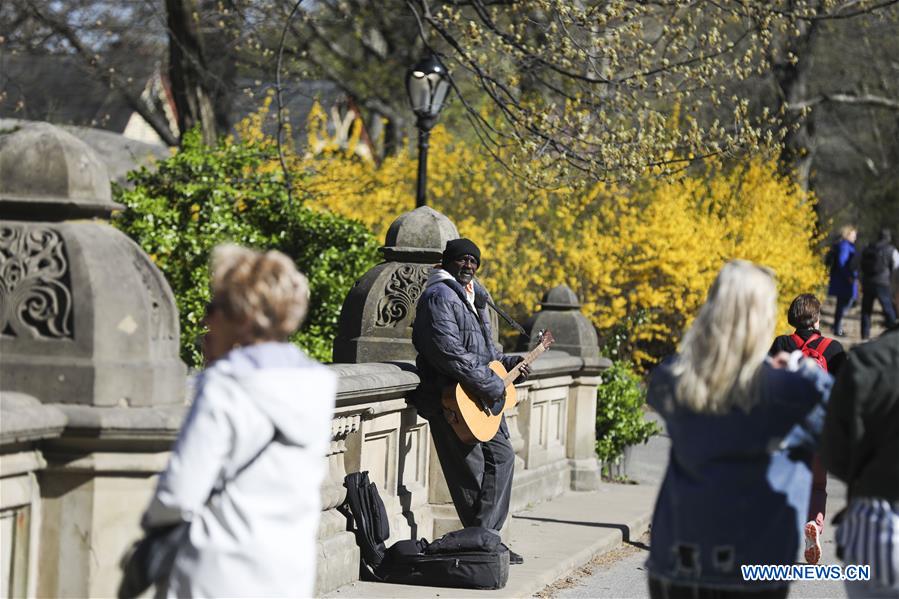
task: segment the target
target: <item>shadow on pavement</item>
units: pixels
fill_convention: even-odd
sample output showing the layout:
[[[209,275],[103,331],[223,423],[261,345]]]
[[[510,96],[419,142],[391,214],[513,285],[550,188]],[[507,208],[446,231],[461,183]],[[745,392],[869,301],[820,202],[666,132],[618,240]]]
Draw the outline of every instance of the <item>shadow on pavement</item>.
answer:
[[[520,516],[515,516],[516,519],[523,520],[528,520],[564,524],[569,524],[577,526],[583,526],[599,528],[614,529],[620,530],[624,543],[630,543],[630,529],[627,525],[598,522],[590,522],[566,520],[540,517]]]

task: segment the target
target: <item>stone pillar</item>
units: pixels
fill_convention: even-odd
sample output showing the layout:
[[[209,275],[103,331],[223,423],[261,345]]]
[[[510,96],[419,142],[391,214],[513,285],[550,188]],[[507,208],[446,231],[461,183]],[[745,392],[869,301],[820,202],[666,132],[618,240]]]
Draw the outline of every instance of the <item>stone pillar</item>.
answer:
[[[0,280],[0,352],[3,356],[3,390],[26,393],[44,401],[85,405],[129,407],[182,403],[185,368],[178,356],[179,330],[173,295],[165,279],[146,254],[130,238],[103,222],[83,220],[64,222],[63,218],[90,218],[123,208],[111,201],[110,184],[103,165],[86,145],[64,131],[47,124],[35,124],[0,138]]]
[[[582,358],[584,363],[583,370],[574,376],[568,392],[568,400],[566,452],[571,468],[571,488],[575,490],[591,490],[597,488],[600,482],[600,467],[595,455],[595,440],[596,390],[600,382],[599,373],[611,365],[608,359],[599,357],[598,338],[594,327],[580,310],[579,298],[567,285],[560,285],[544,293],[540,311],[526,322],[525,327],[530,336],[519,338],[519,349],[528,350],[535,346],[542,330],[551,331],[555,340],[552,349],[563,351]]]
[[[596,457],[596,430],[597,388],[601,381],[599,373],[609,366],[604,359],[596,357],[591,360],[585,359],[585,369],[575,377],[569,390],[568,415],[568,432],[566,450],[571,469],[571,489],[578,491],[596,490],[600,482],[600,465]]]
[[[405,360],[412,361],[417,355],[410,339],[417,301],[424,289],[431,268],[439,263],[447,241],[459,238],[457,227],[443,214],[425,206],[403,214],[392,223],[387,232],[385,244],[380,250],[385,260],[367,272],[351,289],[342,307],[333,353],[334,363],[357,363]],[[490,317],[494,335],[494,342],[498,343],[498,319],[491,311]]]
[[[112,202],[108,174],[91,149],[71,135],[48,124],[31,124],[11,134],[0,134],[0,220],[0,383],[4,391],[26,394],[61,411],[68,422],[59,439],[42,442],[47,467],[38,474],[41,516],[36,594],[42,596],[114,596],[119,576],[117,561],[126,547],[138,534],[138,522],[183,416],[186,368],[179,358],[179,335],[177,314],[171,289],[147,255],[121,232],[98,220],[123,207]]]
[[[342,307],[334,349],[334,363],[376,362],[394,360],[415,360],[416,353],[411,342],[411,326],[414,318],[416,303],[423,290],[431,267],[440,261],[446,242],[459,237],[456,227],[447,217],[429,207],[420,207],[402,215],[393,222],[387,232],[385,246],[381,248],[385,261],[368,271],[352,288]]]

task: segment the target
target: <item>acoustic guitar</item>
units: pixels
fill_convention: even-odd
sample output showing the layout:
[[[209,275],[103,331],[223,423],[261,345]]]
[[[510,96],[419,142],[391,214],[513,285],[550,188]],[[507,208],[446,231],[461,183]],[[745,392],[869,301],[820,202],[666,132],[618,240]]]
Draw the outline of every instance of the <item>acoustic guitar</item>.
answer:
[[[445,416],[460,440],[467,444],[488,441],[494,437],[499,429],[503,413],[517,404],[517,392],[513,383],[520,375],[521,366],[530,364],[549,348],[554,341],[552,334],[546,330],[541,335],[537,346],[525,356],[524,360],[507,372],[500,361],[493,361],[487,366],[503,379],[506,392],[504,405],[498,414],[494,414],[477,399],[469,394],[460,383],[449,386],[443,391],[442,402]]]

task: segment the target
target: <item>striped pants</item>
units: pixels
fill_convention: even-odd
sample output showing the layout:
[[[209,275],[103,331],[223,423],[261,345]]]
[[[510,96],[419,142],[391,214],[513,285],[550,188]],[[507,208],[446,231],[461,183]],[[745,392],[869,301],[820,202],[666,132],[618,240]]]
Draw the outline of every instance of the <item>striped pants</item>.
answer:
[[[865,583],[846,584],[851,596],[899,597],[899,504],[876,498],[853,498],[837,532],[836,540],[843,553],[843,559],[847,564],[866,565],[871,566],[871,579]]]

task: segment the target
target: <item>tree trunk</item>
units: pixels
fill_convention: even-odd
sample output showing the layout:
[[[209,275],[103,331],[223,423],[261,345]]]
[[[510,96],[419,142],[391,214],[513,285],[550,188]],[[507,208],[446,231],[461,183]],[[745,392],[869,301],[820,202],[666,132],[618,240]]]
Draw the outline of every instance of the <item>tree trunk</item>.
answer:
[[[202,38],[208,66],[208,89],[214,108],[216,131],[221,136],[231,131],[233,102],[236,92],[237,56],[234,49],[239,41],[241,24],[237,3],[233,0],[203,0],[203,13],[209,15],[215,15],[220,24],[220,28]],[[226,14],[221,11],[222,5],[228,9]]]
[[[169,35],[169,74],[181,137],[194,126],[199,126],[204,143],[211,145],[216,142],[216,117],[208,82],[208,69],[204,53],[202,41],[197,28],[197,12],[193,0],[166,0]]]
[[[817,20],[799,25],[802,29],[801,33],[786,46],[781,62],[774,64],[773,69],[782,104],[786,133],[779,161],[784,172],[796,172],[797,181],[804,190],[808,191],[811,187],[811,172],[815,149],[815,132],[814,111],[806,114],[790,109],[808,97],[807,73],[812,59],[812,46],[819,26]],[[793,63],[788,58],[791,53],[798,59]]]

